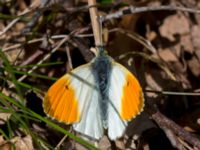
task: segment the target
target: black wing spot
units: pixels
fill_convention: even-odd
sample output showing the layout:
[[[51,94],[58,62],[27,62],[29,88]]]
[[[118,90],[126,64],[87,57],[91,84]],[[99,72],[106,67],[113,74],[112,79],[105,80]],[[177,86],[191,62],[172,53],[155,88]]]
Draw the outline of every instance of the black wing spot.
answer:
[[[129,86],[129,80],[127,83],[127,86]]]
[[[67,84],[65,87],[68,91],[69,88]]]

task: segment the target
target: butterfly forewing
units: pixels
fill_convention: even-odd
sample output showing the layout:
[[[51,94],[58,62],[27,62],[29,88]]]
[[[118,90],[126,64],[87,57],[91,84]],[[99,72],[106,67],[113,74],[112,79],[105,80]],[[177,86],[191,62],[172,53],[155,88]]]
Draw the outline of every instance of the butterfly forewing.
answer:
[[[49,89],[45,96],[43,104],[44,108],[44,111],[51,117],[61,122],[64,122],[68,124],[81,121],[80,120],[81,114],[83,110],[84,106],[82,105],[86,105],[88,100],[87,99],[85,93],[90,89],[92,89],[90,87],[85,85],[84,81],[86,81],[90,80],[91,76],[92,76],[88,70],[88,65],[84,65],[80,67],[79,67],[71,72],[70,74],[66,74],[54,83]],[[85,91],[81,91],[83,86],[85,87]]]
[[[98,100],[98,94],[95,83],[93,73],[91,72],[91,68],[90,64],[83,65],[75,69],[71,72],[67,74],[62,77],[51,86],[46,95],[43,104],[45,112],[51,117],[61,122],[69,124],[74,123],[73,127],[76,131],[93,138],[98,139],[103,136],[103,130],[102,121],[100,115],[100,110]]]
[[[68,123],[77,122],[80,120],[80,115],[78,103],[78,100],[75,94],[75,91],[73,87],[70,83],[70,76],[67,74],[66,74],[53,84],[50,88],[45,96],[44,103],[43,102],[44,110],[50,117],[51,117],[61,122],[64,122],[68,124]],[[70,114],[69,112],[70,110]]]

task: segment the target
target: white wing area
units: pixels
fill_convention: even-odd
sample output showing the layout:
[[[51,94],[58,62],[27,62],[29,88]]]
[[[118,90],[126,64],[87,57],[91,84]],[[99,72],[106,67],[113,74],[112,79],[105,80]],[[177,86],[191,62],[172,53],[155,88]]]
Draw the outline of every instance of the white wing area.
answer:
[[[103,136],[104,131],[100,114],[100,111],[98,101],[98,93],[95,87],[95,83],[94,78],[89,65],[84,65],[72,71],[71,76],[71,84],[76,90],[75,89],[75,94],[78,100],[78,104],[81,117],[80,122],[73,124],[73,127],[76,131],[92,138],[99,139]]]
[[[117,138],[122,136],[124,132],[127,125],[127,122],[121,120],[119,112],[120,112],[121,101],[124,83],[125,83],[126,71],[127,69],[115,62],[113,64],[113,69],[112,69],[110,82],[109,95],[110,101],[108,107],[108,135],[111,140],[115,140]]]

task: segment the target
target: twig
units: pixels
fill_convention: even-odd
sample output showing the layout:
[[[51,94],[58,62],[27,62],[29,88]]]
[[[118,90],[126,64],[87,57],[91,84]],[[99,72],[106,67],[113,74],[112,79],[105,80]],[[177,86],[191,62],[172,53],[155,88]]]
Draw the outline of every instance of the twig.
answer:
[[[148,90],[144,90],[144,92],[156,93],[166,95],[176,95],[191,96],[200,96],[200,93],[198,92],[199,93],[195,92],[183,92],[175,91],[177,92],[173,91],[160,91]]]
[[[1,36],[7,32],[15,23],[19,21],[20,18],[17,18],[15,19],[9,23],[6,27],[6,28],[3,29],[3,31],[0,31],[0,36]]]
[[[1,36],[7,32],[10,28],[20,20],[20,17],[25,15],[26,14],[27,14],[37,6],[34,6],[38,3],[34,2],[33,2],[30,7],[31,8],[28,8],[21,13],[19,13],[21,14],[17,16],[19,17],[15,19],[9,23],[6,27],[6,28],[3,29],[3,31],[0,31],[0,36]]]
[[[30,71],[29,69],[28,73],[32,73],[35,69],[37,69],[38,64],[39,66],[41,64],[48,59],[51,55],[53,53],[59,48],[68,40],[69,40],[69,38],[71,37],[67,36],[62,40],[61,40],[57,46],[53,49],[52,49],[51,53],[48,53],[43,59],[38,62],[36,67],[35,65]],[[22,76],[18,81],[22,81],[25,77],[26,79],[26,75]]]
[[[59,142],[56,146],[55,149],[56,150],[58,150],[61,145],[65,140],[68,136],[69,135],[65,135]]]
[[[172,132],[169,128],[163,127],[162,128],[164,131],[166,135],[170,141],[173,147],[177,148],[179,150],[186,150],[186,149],[179,140],[178,137],[173,133],[175,132]]]
[[[66,46],[66,50],[68,62],[69,68],[71,71],[73,68],[71,57],[70,53],[69,46]]]
[[[31,21],[29,21],[24,29],[22,29],[21,33],[24,34],[26,34],[32,30],[33,28],[37,23],[37,22],[41,16],[43,14],[39,11],[38,11],[34,12],[34,13],[32,17]]]
[[[170,70],[160,59],[155,58],[148,54],[142,52],[138,52],[132,51],[133,52],[128,52],[124,54],[120,55],[118,59],[121,59],[127,56],[128,55],[137,55],[142,57],[155,63],[169,76],[172,80],[176,81],[176,79],[172,72]]]
[[[154,113],[151,115],[152,117],[162,129],[163,127],[168,128],[171,130],[178,136],[189,143],[190,144],[196,147],[198,148],[196,149],[200,149],[200,140],[194,136],[190,133],[188,132],[178,125],[176,123],[165,116],[158,111],[155,113]]]
[[[182,140],[183,139],[178,138],[178,139],[182,145],[188,149],[189,150],[196,150],[192,148],[189,144]]]
[[[191,13],[195,13],[199,14],[200,12],[200,10],[196,9],[183,7],[170,5],[165,5],[161,6],[153,6],[149,7],[151,6],[141,7],[135,7],[133,6],[127,7],[122,10],[107,15],[102,18],[103,21],[108,20],[115,18],[120,18],[125,15],[130,14],[140,13],[144,12],[155,11],[166,10],[171,11],[175,11],[180,10],[178,11],[183,11]]]
[[[17,44],[3,48],[2,49],[3,52],[6,52],[11,50],[16,49],[24,45],[22,44]],[[44,40],[44,36],[43,38],[39,38],[28,41],[26,41],[26,44],[30,44],[34,43],[41,42]],[[66,37],[66,35],[54,35],[49,38],[51,39],[62,39]],[[93,37],[93,34],[76,34],[78,35],[74,35],[74,37]],[[88,29],[86,28],[85,28],[83,29]]]
[[[96,6],[96,0],[88,0],[88,4],[90,7],[89,9],[90,13],[90,17],[91,19],[93,32],[95,41],[95,45],[98,46],[102,44],[101,41],[100,26],[99,22],[98,21],[98,15],[97,8],[93,6]]]
[[[81,11],[87,10],[92,6],[86,5],[81,6],[77,7],[78,6],[74,7],[69,7],[65,8],[66,10],[67,11],[71,13],[75,13]]]
[[[62,39],[54,49],[52,49],[52,51],[46,55],[43,59],[38,62],[36,66],[35,66],[26,73],[29,74],[33,72],[33,71],[37,69],[38,65],[41,64],[48,59],[51,55],[53,53],[59,48],[67,41],[75,35],[80,33],[83,32],[89,28],[85,28],[83,29],[77,29],[76,31],[72,31],[69,35],[66,35],[66,37]],[[20,82],[26,78],[27,76],[28,75],[24,75],[17,80]],[[14,87],[14,84],[12,84],[8,87],[10,88]]]
[[[71,43],[72,45],[78,47],[78,48],[83,56],[85,61],[87,62],[91,61],[91,60],[94,56],[92,52],[90,51],[88,46],[87,45],[86,43],[85,45],[85,41],[81,39],[77,38],[74,38],[72,39],[73,43]]]
[[[35,60],[37,58],[43,54],[43,52],[39,50],[38,50],[28,58],[27,59],[23,61],[24,62],[20,64],[20,66],[24,66],[29,64]]]
[[[60,46],[64,44],[68,39],[69,41],[70,36],[66,36],[63,40],[61,40],[57,46],[51,51],[51,53],[48,53],[43,59],[38,62],[36,66],[35,66],[27,72],[28,74],[32,73],[36,68],[37,70],[38,65],[41,64],[50,57],[53,52],[54,53],[59,47],[60,49]],[[26,78],[27,76],[28,75],[24,75],[17,80],[20,82]],[[9,88],[13,88],[14,86],[14,84],[11,84]]]
[[[19,48],[20,47],[24,45],[22,44],[16,44],[11,46],[3,48],[2,47],[2,51],[5,52],[15,49]],[[43,38],[34,39],[29,41],[26,41],[26,44],[31,44],[39,42],[42,42],[44,40],[44,36]],[[51,39],[62,39],[66,37],[68,35],[54,35],[49,38]],[[76,38],[76,35],[75,36]]]
[[[112,32],[116,32],[117,31],[123,34],[124,34],[130,38],[133,39],[144,46],[144,47],[148,48],[146,49],[148,50],[152,53],[156,53],[157,50],[156,49],[149,40],[147,40],[138,34],[127,30],[125,30],[121,28],[116,28],[112,30]]]

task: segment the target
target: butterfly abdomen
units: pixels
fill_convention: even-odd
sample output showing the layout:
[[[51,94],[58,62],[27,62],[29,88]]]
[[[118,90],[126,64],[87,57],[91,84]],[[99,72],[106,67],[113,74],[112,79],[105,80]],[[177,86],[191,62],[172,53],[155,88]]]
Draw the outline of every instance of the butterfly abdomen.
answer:
[[[100,56],[96,57],[93,63],[92,64],[92,71],[94,74],[94,78],[97,84],[98,91],[99,97],[98,101],[100,109],[101,116],[101,120],[102,118],[104,128],[107,128],[107,122],[108,112],[108,108],[109,96],[108,91],[110,84],[110,77],[112,68],[111,61],[109,57],[109,56],[104,55],[106,56]]]

